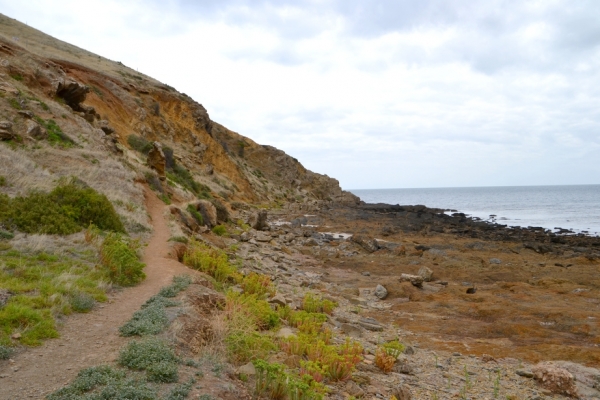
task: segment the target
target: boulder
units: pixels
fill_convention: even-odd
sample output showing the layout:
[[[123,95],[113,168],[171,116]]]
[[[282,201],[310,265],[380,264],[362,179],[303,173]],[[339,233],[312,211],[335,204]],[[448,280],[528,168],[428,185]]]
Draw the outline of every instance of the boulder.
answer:
[[[28,120],[26,124],[26,134],[31,137],[39,140],[40,139],[44,139],[47,135],[47,131],[36,122],[32,120]]]
[[[204,224],[211,228],[217,225],[217,212],[216,207],[209,201],[205,200],[201,200],[194,204],[197,210],[202,216]]]
[[[500,264],[503,262],[500,259],[496,258],[491,258],[489,261],[490,264]]]
[[[285,298],[282,294],[278,293],[276,294],[268,300],[268,303],[273,304],[280,306],[284,306],[288,303],[287,302]]]
[[[386,288],[380,284],[378,284],[374,292],[374,295],[378,298],[382,300],[386,298],[388,294],[388,292]]]
[[[160,179],[160,180],[164,181],[166,178],[165,168],[166,164],[165,157],[161,143],[157,141],[153,143],[153,147],[148,154],[147,161],[148,166],[156,171]]]
[[[424,282],[431,282],[433,278],[433,271],[429,268],[424,266],[420,268],[418,272],[418,275],[422,277]]]
[[[424,280],[422,276],[418,275],[405,274],[401,274],[400,278],[399,279],[400,282],[410,282],[413,286],[421,288]]]
[[[542,362],[532,368],[533,377],[537,381],[546,389],[553,393],[573,397],[578,397],[578,393],[574,376],[567,370],[558,366],[551,362]]]
[[[392,390],[392,396],[396,398],[398,400],[410,400],[412,399],[412,395],[410,390],[407,385],[403,384],[401,384]]]
[[[15,138],[16,136],[13,131],[12,128],[12,123],[8,121],[0,121],[0,140],[10,140]]]
[[[97,124],[98,128],[100,128],[105,134],[110,135],[114,133],[115,132],[114,128],[112,128],[107,120],[99,120]]]
[[[253,229],[260,230],[268,230],[268,225],[267,220],[268,214],[266,210],[261,210],[255,213],[254,213],[249,217],[248,221],[248,225],[250,225]]]
[[[59,80],[56,84],[56,96],[61,98],[65,100],[66,104],[70,106],[73,110],[77,111],[81,111],[81,104],[85,99],[87,95],[90,91],[89,87],[73,80],[69,79]]]
[[[376,240],[375,239],[364,236],[365,235],[356,234],[351,237],[350,240],[358,244],[370,253],[372,253],[378,250],[379,246]]]
[[[240,367],[239,367],[237,371],[238,375],[243,375],[247,377],[256,375],[256,370],[254,366],[251,362],[250,362],[246,364]]]
[[[169,206],[170,213],[176,217],[183,225],[193,232],[197,232],[199,229],[199,225],[196,220],[192,217],[188,216],[185,212],[178,207],[173,205]]]

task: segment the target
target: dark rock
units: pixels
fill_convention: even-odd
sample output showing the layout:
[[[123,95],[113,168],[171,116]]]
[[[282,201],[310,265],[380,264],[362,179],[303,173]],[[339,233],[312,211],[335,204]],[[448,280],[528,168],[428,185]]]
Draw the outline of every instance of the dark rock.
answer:
[[[8,121],[0,121],[0,140],[11,140],[15,138],[16,136],[13,131],[12,128],[12,123]]]
[[[70,106],[73,110],[78,111],[82,110],[80,105],[85,99],[87,95],[90,91],[90,88],[75,81],[70,79],[66,79],[57,82],[56,89],[56,95],[61,98],[65,100],[66,104]]]
[[[148,166],[156,171],[160,179],[160,180],[164,181],[166,178],[165,168],[166,164],[165,157],[161,143],[157,141],[153,143],[153,147],[148,154],[147,161]]]
[[[253,213],[250,217],[248,221],[248,225],[250,225],[253,229],[260,230],[268,230],[268,224],[267,220],[268,214],[266,210],[260,210],[260,211]]]

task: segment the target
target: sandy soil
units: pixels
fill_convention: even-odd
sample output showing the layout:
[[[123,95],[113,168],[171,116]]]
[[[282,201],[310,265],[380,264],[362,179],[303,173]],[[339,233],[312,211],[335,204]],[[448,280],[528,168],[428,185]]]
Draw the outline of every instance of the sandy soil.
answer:
[[[146,190],[145,195],[147,208],[152,218],[154,232],[144,253],[145,271],[147,278],[138,286],[126,289],[112,295],[108,303],[101,304],[97,309],[87,314],[75,314],[69,317],[60,329],[60,338],[48,341],[42,347],[29,349],[16,355],[8,362],[0,363],[0,399],[12,400],[23,399],[39,399],[69,383],[81,369],[96,365],[114,361],[118,355],[118,351],[128,339],[119,336],[118,330],[147,299],[158,292],[161,287],[169,284],[173,276],[196,273],[168,256],[169,251],[168,242],[170,232],[163,214],[165,206],[152,191]]]

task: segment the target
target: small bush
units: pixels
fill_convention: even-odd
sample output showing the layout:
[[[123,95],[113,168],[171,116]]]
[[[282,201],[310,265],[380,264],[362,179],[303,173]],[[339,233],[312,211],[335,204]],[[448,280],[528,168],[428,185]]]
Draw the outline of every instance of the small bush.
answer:
[[[225,226],[223,225],[218,225],[212,228],[212,232],[216,234],[218,236],[223,236],[227,234],[227,230]]]
[[[15,109],[20,110],[22,109],[22,107],[18,100],[14,98],[9,98],[8,101],[10,106]]]
[[[5,195],[0,195],[0,223],[8,226],[13,225],[23,232],[30,233],[61,234],[65,235],[78,232],[92,223],[101,229],[118,232],[124,232],[124,226],[109,200],[103,195],[90,188],[82,188],[73,183],[56,187],[51,193],[35,192],[26,197],[17,197],[12,199]]]
[[[155,301],[152,305],[144,308],[135,312],[130,320],[122,326],[119,329],[120,334],[127,337],[136,335],[141,336],[161,333],[168,325],[168,320],[165,309],[163,304]]]
[[[2,345],[0,345],[0,360],[5,360],[9,359],[13,352],[13,350],[9,347]]]
[[[208,274],[214,278],[218,283],[235,283],[242,279],[236,268],[229,263],[227,255],[223,252],[209,247],[196,241],[191,241],[188,249],[184,256],[184,264]]]
[[[23,81],[23,76],[21,74],[17,73],[14,73],[10,75],[12,78],[18,81]]]
[[[70,302],[72,307],[73,311],[82,313],[86,313],[93,309],[96,302],[93,297],[86,293],[78,293],[72,297]]]
[[[259,334],[258,332],[244,331],[233,331],[228,334],[225,339],[225,342],[229,359],[236,363],[241,364],[257,359],[266,358],[273,351],[277,349],[271,338],[267,336]]]
[[[0,239],[9,240],[14,238],[14,234],[11,232],[6,231],[2,230],[0,230]]]
[[[163,400],[183,400],[187,398],[192,389],[195,380],[191,378],[188,382],[175,386],[166,396]],[[201,396],[198,398],[200,399],[203,397]]]
[[[188,239],[187,237],[183,236],[175,236],[170,238],[169,241],[177,242],[187,244],[189,240]]]
[[[375,356],[375,362],[376,366],[380,368],[384,373],[388,373],[392,371],[394,365],[396,360],[396,358],[388,354],[382,347],[377,349]]]
[[[152,382],[163,383],[172,383],[178,381],[178,366],[175,362],[167,361],[161,361],[150,365],[146,368],[147,376],[148,381]]]
[[[153,337],[139,341],[131,341],[120,353],[118,361],[121,366],[136,370],[145,370],[151,365],[163,362],[174,363],[178,361],[176,356],[167,343],[159,339]]]
[[[148,154],[153,147],[152,143],[146,139],[140,136],[132,134],[127,137],[127,141],[130,146],[135,150],[139,152],[144,155],[148,155]]]
[[[325,313],[330,314],[337,305],[335,302],[326,299],[322,299],[321,297],[310,292],[308,292],[303,299],[302,305],[302,309],[308,312],[313,313]]]
[[[380,346],[384,349],[387,354],[393,357],[396,359],[401,355],[405,348],[403,344],[396,340],[382,344],[384,345]]]
[[[280,322],[279,317],[277,312],[273,310],[267,301],[261,300],[255,295],[240,294],[234,291],[228,291],[226,297],[226,309],[241,312],[245,314],[247,318],[251,319],[257,329],[262,330],[266,330],[274,328],[278,326]]]
[[[259,274],[253,272],[248,275],[244,277],[241,283],[241,286],[245,294],[256,294],[259,298],[267,295],[272,296],[276,293],[275,288],[269,276],[265,275]]]
[[[145,278],[143,270],[145,264],[140,261],[137,252],[139,245],[138,241],[127,240],[123,238],[119,234],[111,233],[105,238],[100,250],[101,263],[108,271],[111,281],[122,286],[131,286],[137,284]]]
[[[7,185],[7,181],[5,176],[0,176],[0,187],[3,187]]]

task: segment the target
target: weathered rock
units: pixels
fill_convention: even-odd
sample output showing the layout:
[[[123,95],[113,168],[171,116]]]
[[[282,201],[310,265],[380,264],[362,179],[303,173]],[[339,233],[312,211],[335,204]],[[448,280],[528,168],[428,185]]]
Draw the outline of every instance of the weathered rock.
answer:
[[[358,326],[347,323],[344,323],[340,324],[340,329],[347,335],[354,338],[361,338],[362,336],[362,329]]]
[[[271,241],[272,237],[272,236],[267,234],[263,232],[256,232],[255,237],[255,239],[256,241],[265,243]]]
[[[11,140],[15,138],[16,136],[13,131],[12,128],[12,123],[8,121],[0,121],[0,140]]]
[[[109,135],[114,133],[115,132],[114,128],[112,128],[107,120],[100,120],[102,121],[98,121],[97,125],[105,134]]]
[[[296,336],[291,328],[287,327],[283,327],[277,332],[276,337],[281,338],[295,337]]]
[[[250,362],[246,364],[240,367],[239,367],[237,371],[238,375],[252,376],[256,375],[256,370],[254,366],[251,362]]]
[[[424,266],[419,269],[418,274],[421,278],[422,277],[424,282],[428,282],[432,281],[433,277],[433,271],[429,268]]]
[[[359,325],[368,330],[375,331],[383,331],[383,325],[382,325],[376,320],[372,318],[368,317],[364,318],[361,318],[358,322]]]
[[[382,300],[386,298],[388,294],[388,292],[386,288],[380,284],[379,283],[375,289],[374,294],[377,298],[378,298]]]
[[[410,282],[413,286],[421,288],[424,280],[422,276],[417,275],[405,274],[401,274],[400,278],[399,279],[400,282]]]
[[[503,262],[500,259],[496,258],[491,258],[489,261],[490,264],[500,264]]]
[[[558,366],[551,362],[542,362],[532,368],[533,377],[537,381],[546,389],[551,391],[552,393],[557,394],[566,395],[572,397],[577,397],[578,393],[574,377],[570,372],[565,369]]]
[[[148,154],[147,161],[148,166],[156,171],[160,179],[164,181],[166,178],[165,168],[166,164],[164,152],[163,152],[161,143],[156,141],[153,143],[153,147]]]
[[[26,134],[31,137],[37,139],[44,139],[47,135],[47,131],[36,122],[32,120],[28,120],[26,126]]]
[[[34,113],[32,111],[26,110],[17,110],[18,114],[27,119],[31,119],[34,117]]]
[[[250,240],[251,238],[250,234],[248,232],[244,232],[240,235],[240,239],[242,242],[246,242]]]
[[[362,398],[365,394],[364,390],[361,389],[356,383],[352,381],[348,381],[344,387],[344,391],[349,395],[355,398]]]
[[[178,207],[172,204],[169,208],[171,214],[177,217],[180,222],[189,229],[193,232],[197,232],[199,230],[199,226],[197,222],[194,218],[189,216]]]
[[[529,370],[521,369],[519,369],[514,372],[517,374],[517,375],[528,378],[533,378],[534,376],[533,372]]]
[[[358,244],[362,247],[367,251],[371,253],[377,251],[379,248],[377,241],[375,239],[364,236],[365,235],[356,234],[351,237],[350,240]]]
[[[200,200],[194,204],[197,210],[202,216],[204,224],[211,228],[217,225],[217,212],[216,208],[210,201],[204,200]]]
[[[253,213],[250,217],[248,221],[248,225],[249,225],[254,229],[259,230],[263,230],[268,229],[268,225],[267,220],[268,214],[266,210],[260,210],[260,211]]]
[[[412,395],[410,390],[407,385],[403,384],[400,384],[400,385],[393,389],[392,394],[397,400],[410,400],[412,399]]]
[[[176,242],[172,244],[171,251],[171,255],[180,262],[182,262],[185,254],[186,253],[188,248],[186,244],[184,243]]]
[[[284,306],[288,303],[287,302],[285,298],[282,294],[278,293],[275,295],[267,301],[271,304],[276,304],[280,306]]]
[[[56,95],[61,98],[65,100],[66,104],[70,106],[73,110],[78,111],[82,110],[80,105],[85,99],[90,90],[88,86],[81,84],[80,83],[70,79],[56,81]]]

